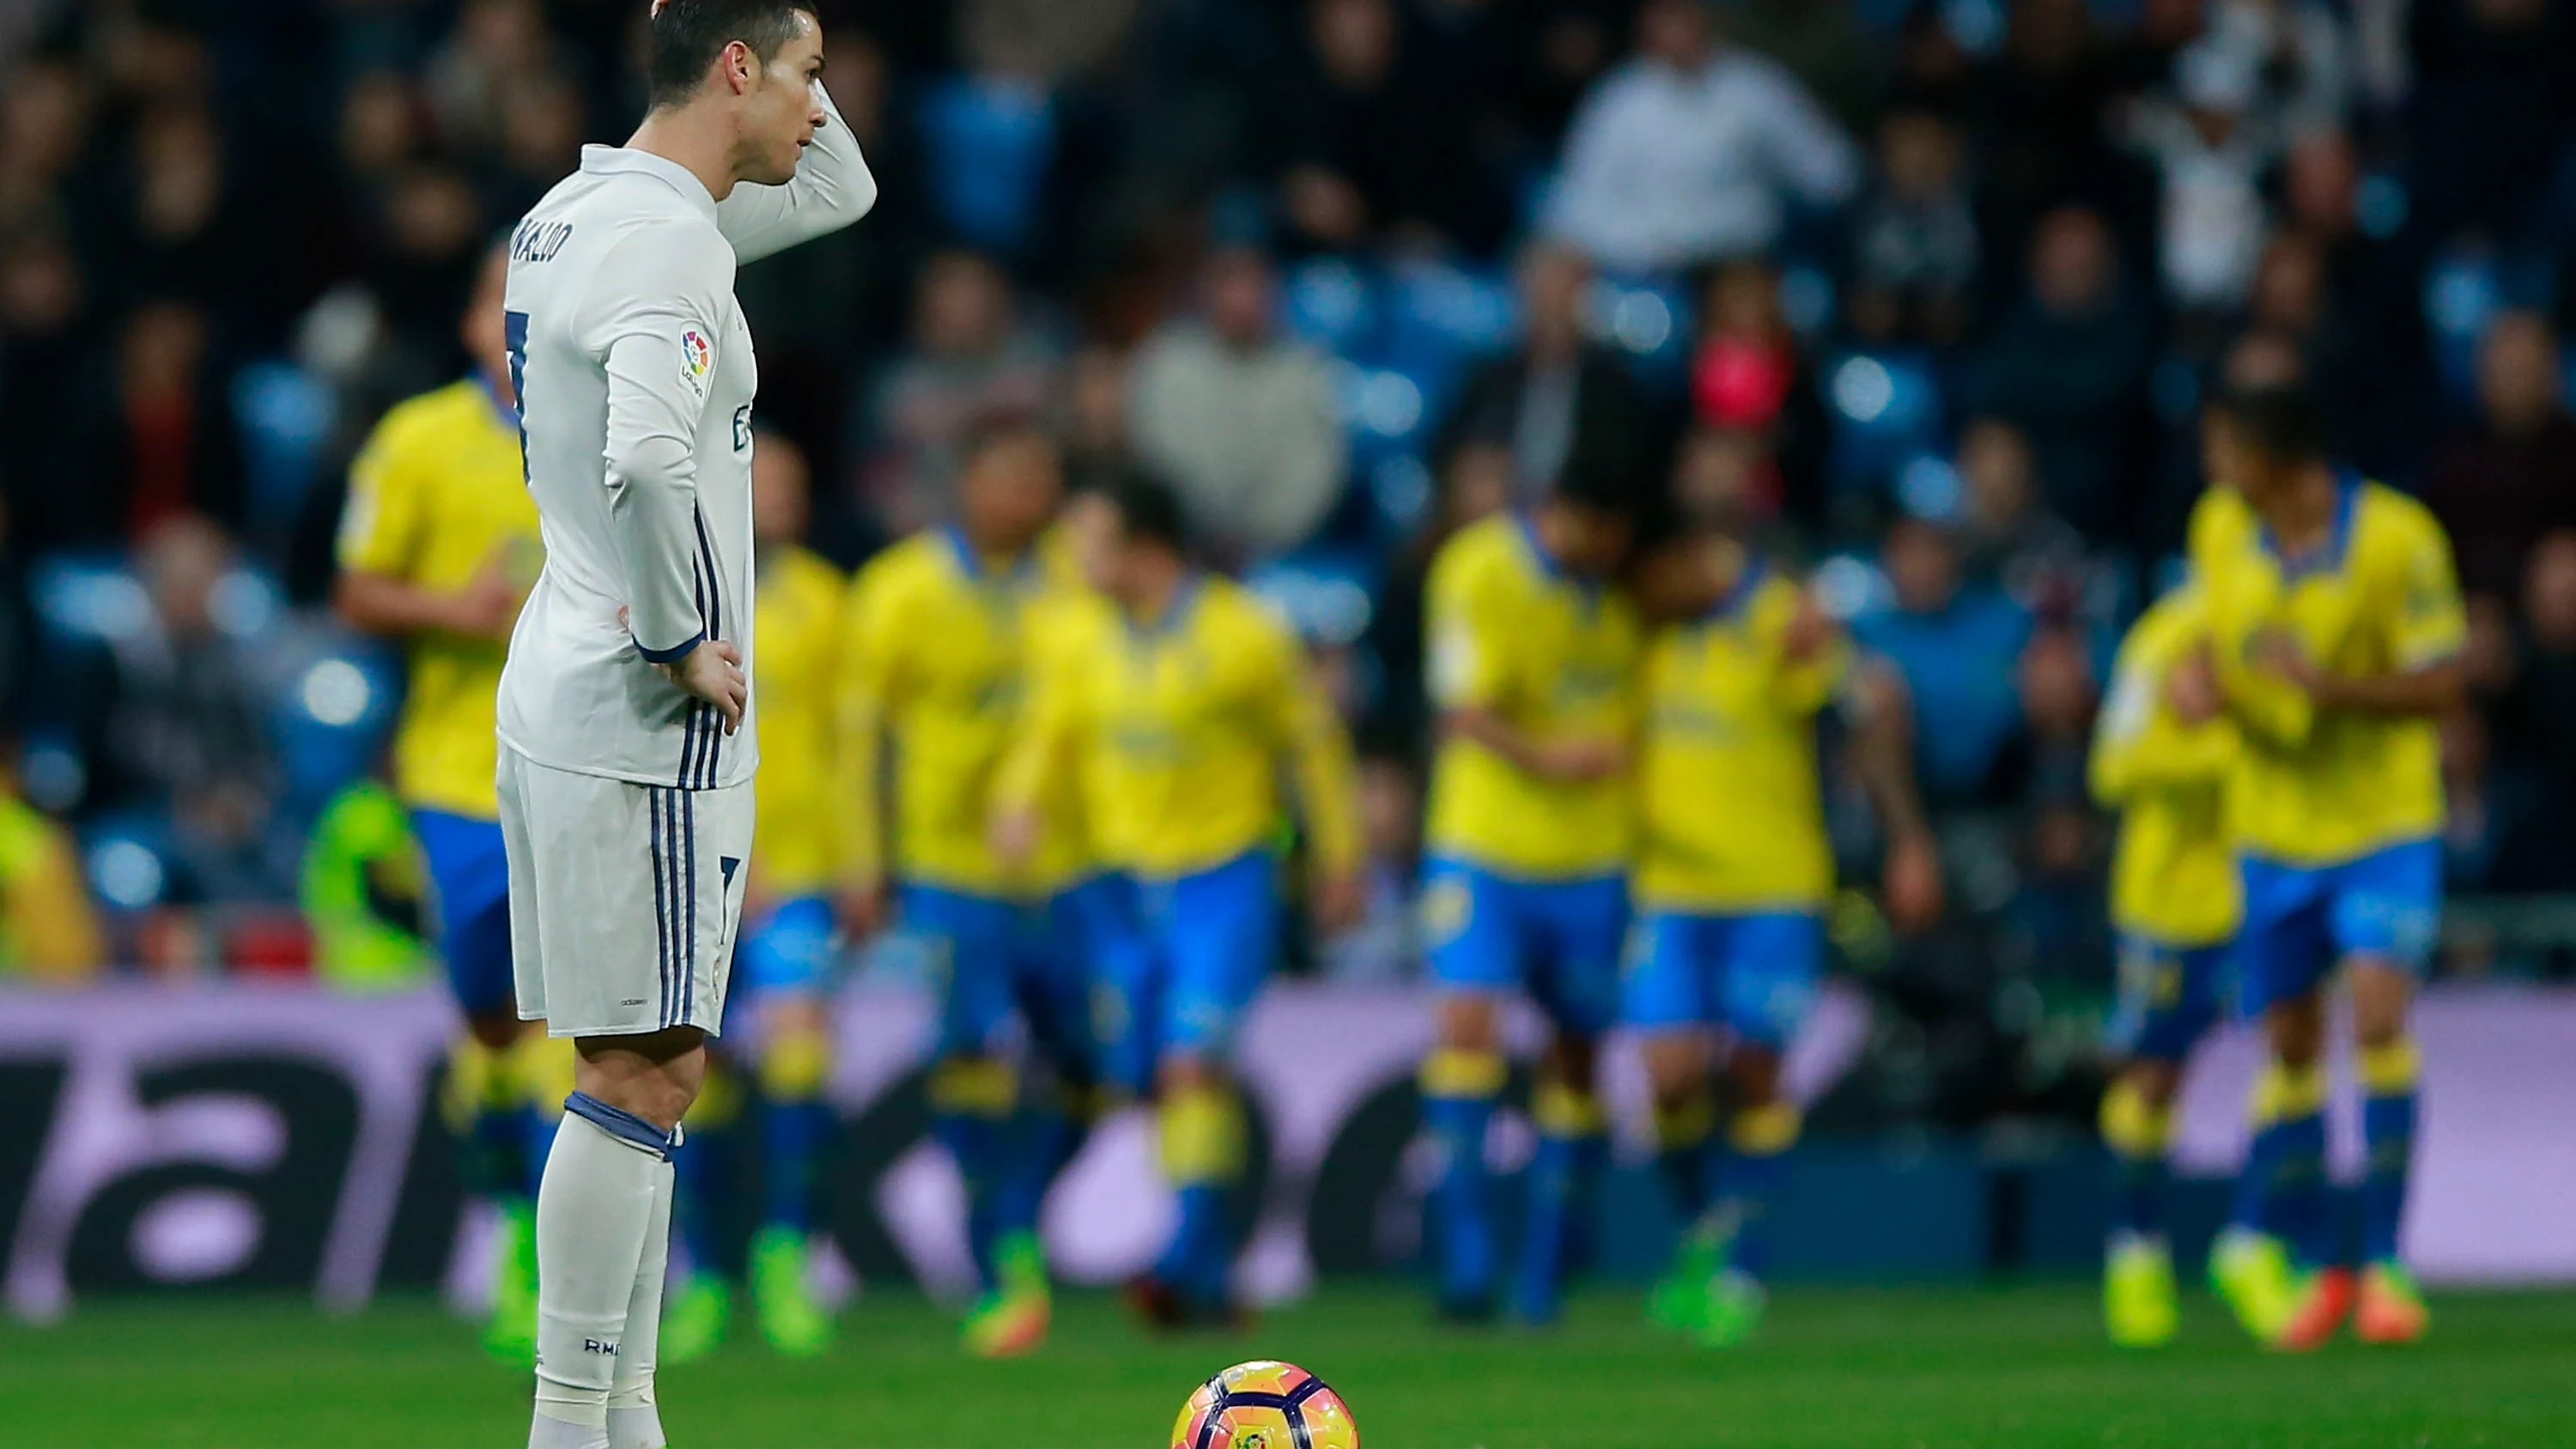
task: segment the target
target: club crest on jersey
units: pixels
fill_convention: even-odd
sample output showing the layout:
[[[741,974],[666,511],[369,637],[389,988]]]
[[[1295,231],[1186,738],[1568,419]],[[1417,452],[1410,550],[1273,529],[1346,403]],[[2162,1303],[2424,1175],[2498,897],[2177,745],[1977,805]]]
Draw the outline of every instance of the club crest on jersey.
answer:
[[[705,332],[696,328],[686,328],[681,335],[682,379],[702,401],[708,393],[714,361],[713,347]]]

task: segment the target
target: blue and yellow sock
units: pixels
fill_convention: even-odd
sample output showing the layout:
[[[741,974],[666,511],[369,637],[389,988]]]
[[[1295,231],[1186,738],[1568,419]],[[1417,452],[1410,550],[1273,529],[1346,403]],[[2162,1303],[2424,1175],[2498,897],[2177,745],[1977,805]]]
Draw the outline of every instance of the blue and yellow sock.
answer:
[[[2358,1066],[2364,1094],[2363,1123],[2367,1162],[2361,1193],[2364,1262],[2389,1262],[2397,1258],[2418,1110],[2420,1056],[2412,1038],[2404,1038],[2360,1051]]]
[[[1508,1064],[1500,1053],[1442,1048],[1429,1055],[1420,1071],[1424,1122],[1438,1154],[1432,1218],[1442,1301],[1470,1308],[1491,1296],[1498,1263],[1484,1150],[1487,1132],[1508,1075]]]
[[[1016,1107],[1017,1077],[1011,1065],[988,1057],[947,1057],[933,1066],[929,1083],[933,1134],[952,1157],[965,1189],[969,1246],[981,1286],[989,1289],[994,1283],[993,1247],[998,1233],[998,1201],[1006,1170],[1009,1121]]]
[[[2240,1212],[2250,1214],[2251,1223],[2284,1238],[2302,1269],[2323,1266],[2333,1254],[2325,1188],[2325,1108],[2329,1081],[2322,1061],[2295,1069],[2275,1060],[2266,1063],[2251,1099],[2256,1128],[2245,1171],[2251,1183],[2240,1182]]]
[[[1606,1123],[1599,1101],[1591,1091],[1560,1083],[1541,1083],[1532,1106],[1539,1139],[1527,1172],[1527,1206],[1519,1261],[1513,1288],[1513,1311],[1523,1322],[1551,1323],[1558,1313],[1563,1286],[1587,1218],[1593,1192],[1607,1159]]]
[[[1738,1110],[1728,1127],[1726,1152],[1714,1212],[1732,1226],[1727,1267],[1758,1280],[1769,1272],[1772,1239],[1768,1224],[1784,1179],[1788,1153],[1795,1146],[1802,1128],[1802,1115],[1796,1106],[1783,1100]]]
[[[1161,1165],[1179,1200],[1180,1220],[1155,1273],[1203,1307],[1225,1303],[1234,1250],[1225,1216],[1226,1193],[1242,1175],[1245,1153],[1245,1127],[1240,1102],[1230,1087],[1207,1082],[1166,1092],[1157,1111]]]
[[[733,1130],[741,1120],[745,1095],[740,1079],[730,1064],[711,1058],[701,1090],[687,1113],[680,1145],[672,1153],[674,1177],[673,1229],[688,1254],[692,1271],[731,1280],[739,1276],[734,1255],[726,1251],[723,1225],[734,1175]]]
[[[1716,1190],[1716,1156],[1713,1150],[1718,1108],[1713,1091],[1704,1083],[1696,1093],[1679,1102],[1657,1102],[1654,1120],[1657,1143],[1657,1167],[1681,1228],[1686,1232],[1707,1215]]]
[[[2099,1119],[2101,1137],[2112,1158],[2110,1230],[2115,1237],[2161,1238],[2165,1235],[2171,1107],[2154,1105],[2130,1080],[2115,1080],[2104,1094]]]
[[[759,1064],[763,1098],[760,1139],[764,1190],[762,1226],[810,1231],[814,1213],[816,1165],[834,1127],[831,1111],[823,1096],[829,1072],[829,1042],[820,1032],[800,1031],[782,1032],[764,1045]]]
[[[1026,1094],[1014,1126],[1009,1175],[997,1213],[1001,1234],[1032,1233],[1039,1228],[1045,1196],[1076,1155],[1086,1136],[1097,1095],[1089,1088],[1056,1083]]]

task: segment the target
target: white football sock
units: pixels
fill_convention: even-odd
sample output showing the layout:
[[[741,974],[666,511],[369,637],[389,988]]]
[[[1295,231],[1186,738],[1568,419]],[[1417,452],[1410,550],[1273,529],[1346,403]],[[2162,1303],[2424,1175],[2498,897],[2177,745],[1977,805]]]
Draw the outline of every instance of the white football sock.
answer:
[[[542,1176],[535,1217],[539,1283],[535,1409],[529,1449],[607,1449],[607,1406],[661,1181],[669,1180],[668,1137],[641,1119],[576,1092],[568,1104]]]
[[[624,1337],[616,1361],[608,1403],[607,1424],[611,1449],[665,1449],[666,1441],[656,1409],[654,1377],[658,1350],[658,1330],[669,1257],[669,1238],[675,1186],[675,1169],[666,1161],[657,1168],[654,1205],[631,1294]]]

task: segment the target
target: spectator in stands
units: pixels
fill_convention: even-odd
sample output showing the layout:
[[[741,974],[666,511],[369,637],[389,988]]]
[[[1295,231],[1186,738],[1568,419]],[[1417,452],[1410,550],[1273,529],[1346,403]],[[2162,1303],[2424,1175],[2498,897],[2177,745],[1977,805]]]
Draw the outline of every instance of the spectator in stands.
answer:
[[[1165,324],[1148,339],[1135,359],[1130,384],[1130,430],[1140,461],[1174,482],[1203,541],[1235,557],[1277,554],[1310,537],[1343,493],[1349,460],[1328,361],[1310,346],[1280,335],[1274,323],[1278,283],[1267,255],[1237,244],[1212,255],[1201,276],[1198,310]]]
[[[2139,103],[2132,118],[2130,141],[2155,162],[2162,195],[2158,253],[2165,290],[2184,310],[2207,324],[2241,303],[2250,289],[2266,235],[2266,213],[2260,183],[2276,149],[2268,128],[2251,114],[2260,84],[2254,61],[2241,51],[2206,41],[2187,48],[2176,60],[2174,94],[2153,96]]]
[[[2012,804],[2021,792],[2009,769],[2023,736],[2023,707],[2018,688],[2017,664],[2033,633],[2032,617],[1999,588],[1963,581],[1957,541],[1936,523],[1907,517],[1891,527],[1880,550],[1895,606],[1854,620],[1855,640],[1893,664],[1902,683],[1916,750],[1916,767],[1928,803],[1941,807]]]
[[[2142,408],[2153,340],[2146,309],[2125,285],[2109,229],[2098,212],[2067,206],[2047,215],[2031,242],[2027,292],[1978,359],[1971,400],[1978,409],[2008,419],[2025,430],[2051,507],[2097,544],[2115,540],[2128,524],[2129,487],[2147,430]]]
[[[233,547],[220,528],[200,515],[176,514],[161,520],[139,545],[139,566],[152,610],[142,627],[116,635],[79,670],[74,692],[91,775],[84,808],[141,820],[165,841],[178,896],[221,900],[283,896],[295,862],[271,858],[270,839],[278,776],[262,686],[243,647],[216,624],[218,587],[234,567]]]
[[[2283,227],[2315,247],[2321,271],[2318,326],[2302,332],[2312,378],[2329,412],[2329,422],[2357,465],[2378,476],[2415,479],[2432,441],[2436,397],[2424,327],[2419,244],[2364,231],[2360,215],[2360,169],[2350,138],[2340,130],[2310,132],[2292,142],[2280,166]]]
[[[2496,788],[2490,793],[2503,815],[2493,885],[2504,890],[2576,890],[2576,837],[2566,826],[2576,815],[2576,764],[2569,760],[2569,740],[2576,740],[2576,533],[2562,529],[2538,539],[2530,551],[2519,599],[2522,620],[2512,646],[2510,681],[2491,708]]]
[[[33,553],[73,543],[85,531],[87,506],[105,475],[114,432],[103,416],[114,387],[112,363],[97,341],[95,320],[82,271],[67,241],[57,233],[32,230],[0,249],[0,434],[9,440],[0,468],[14,540]]]
[[[449,38],[430,59],[426,71],[428,96],[436,114],[440,132],[451,146],[473,153],[502,145],[507,109],[516,93],[545,85],[551,42],[539,0],[465,0]]]
[[[1379,682],[1365,712],[1364,737],[1397,743],[1414,757],[1417,766],[1427,766],[1430,716],[1426,693],[1424,642],[1424,594],[1430,565],[1443,545],[1462,528],[1511,507],[1515,489],[1513,452],[1507,441],[1469,436],[1448,450],[1436,480],[1429,520],[1409,545],[1391,561],[1363,645],[1378,662]]]
[[[144,305],[126,320],[115,370],[102,391],[83,375],[78,354],[64,359],[69,375],[38,390],[60,389],[57,414],[36,422],[43,432],[61,436],[42,450],[57,471],[45,496],[25,496],[31,543],[39,547],[96,546],[139,541],[173,519],[197,514],[238,526],[245,503],[244,463],[225,377],[210,365],[205,315],[186,303],[164,301]]]
[[[1128,376],[1126,359],[1107,347],[1091,346],[1074,353],[1067,370],[1064,446],[1068,490],[1077,492],[1103,490],[1135,465],[1128,432]]]
[[[1444,456],[1468,438],[1509,440],[1512,463],[1512,502],[1527,507],[1550,495],[1568,468],[1595,468],[1621,477],[1639,465],[1651,406],[1618,353],[1586,338],[1582,319],[1592,271],[1581,255],[1565,247],[1540,244],[1524,255],[1517,274],[1524,323],[1518,347],[1475,368],[1439,432]]]
[[[1998,586],[2035,617],[2063,620],[2071,616],[2079,603],[2088,569],[2082,536],[2047,508],[2037,481],[2028,441],[2010,422],[1988,417],[1972,420],[1962,431],[1954,460],[1961,491],[1960,537],[1963,576],[1974,583]]]
[[[872,451],[862,487],[889,533],[902,534],[948,514],[959,449],[978,423],[998,416],[1039,414],[1051,401],[1059,381],[1060,356],[1047,337],[1018,319],[1010,281],[990,259],[972,252],[948,250],[925,261],[916,286],[911,343],[876,382],[867,412]]]
[[[2213,0],[2200,44],[2225,54],[2228,64],[2257,79],[2257,86],[2249,97],[2254,121],[2278,137],[2293,138],[2341,126],[2350,108],[2358,67],[2352,39],[2335,8],[2319,0]]]
[[[1719,44],[1706,0],[1647,0],[1637,19],[1638,55],[1602,79],[1572,121],[1547,228],[1606,269],[1633,274],[1668,274],[1715,259],[1763,254],[1779,239],[1792,199],[1820,207],[1841,203],[1859,180],[1859,155],[1850,140],[1789,73],[1765,57]]]
[[[1384,235],[1435,248],[1455,245],[1478,255],[1491,254],[1511,221],[1508,201],[1461,131],[1472,111],[1474,74],[1449,73],[1417,62],[1404,43],[1402,23],[1392,0],[1308,0],[1307,49],[1269,110],[1282,207],[1299,242],[1321,250],[1345,250],[1369,235]]]
[[[2482,342],[2479,359],[2479,415],[2475,423],[2445,448],[2432,470],[2426,498],[2450,533],[2465,593],[2508,599],[2523,587],[2535,541],[2553,530],[2576,528],[2576,422],[2566,407],[2556,341],[2546,320],[2534,312],[2511,311],[2496,316]]]
[[[1969,302],[1981,268],[1980,237],[1967,190],[1961,138],[1955,127],[1933,111],[1911,108],[1890,116],[1880,129],[1877,162],[1871,186],[1857,207],[1852,229],[1851,293],[1846,312],[1853,331],[1867,341],[1950,345],[1966,334]]]

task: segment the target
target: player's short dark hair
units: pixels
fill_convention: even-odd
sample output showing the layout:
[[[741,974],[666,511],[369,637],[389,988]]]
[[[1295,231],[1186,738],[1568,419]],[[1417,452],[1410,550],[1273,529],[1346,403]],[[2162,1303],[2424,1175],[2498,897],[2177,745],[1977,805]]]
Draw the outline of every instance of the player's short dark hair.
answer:
[[[2329,453],[2328,432],[2322,409],[2313,391],[2299,381],[2274,381],[2228,389],[2221,397],[2217,408],[2240,442],[2271,458],[2291,462],[2314,461]]]
[[[799,15],[812,19],[816,0],[667,0],[649,20],[648,105],[657,108],[682,102],[694,94],[725,47],[739,40],[764,64],[775,58],[781,48],[800,33]]]
[[[1186,554],[1189,533],[1185,509],[1173,487],[1142,470],[1124,469],[1101,485],[1099,493],[1114,509],[1122,536],[1128,540],[1150,542]]]
[[[1646,490],[1640,486],[1635,470],[1623,460],[1578,456],[1569,458],[1551,489],[1552,498],[1565,505],[1635,523],[1646,510]]]

